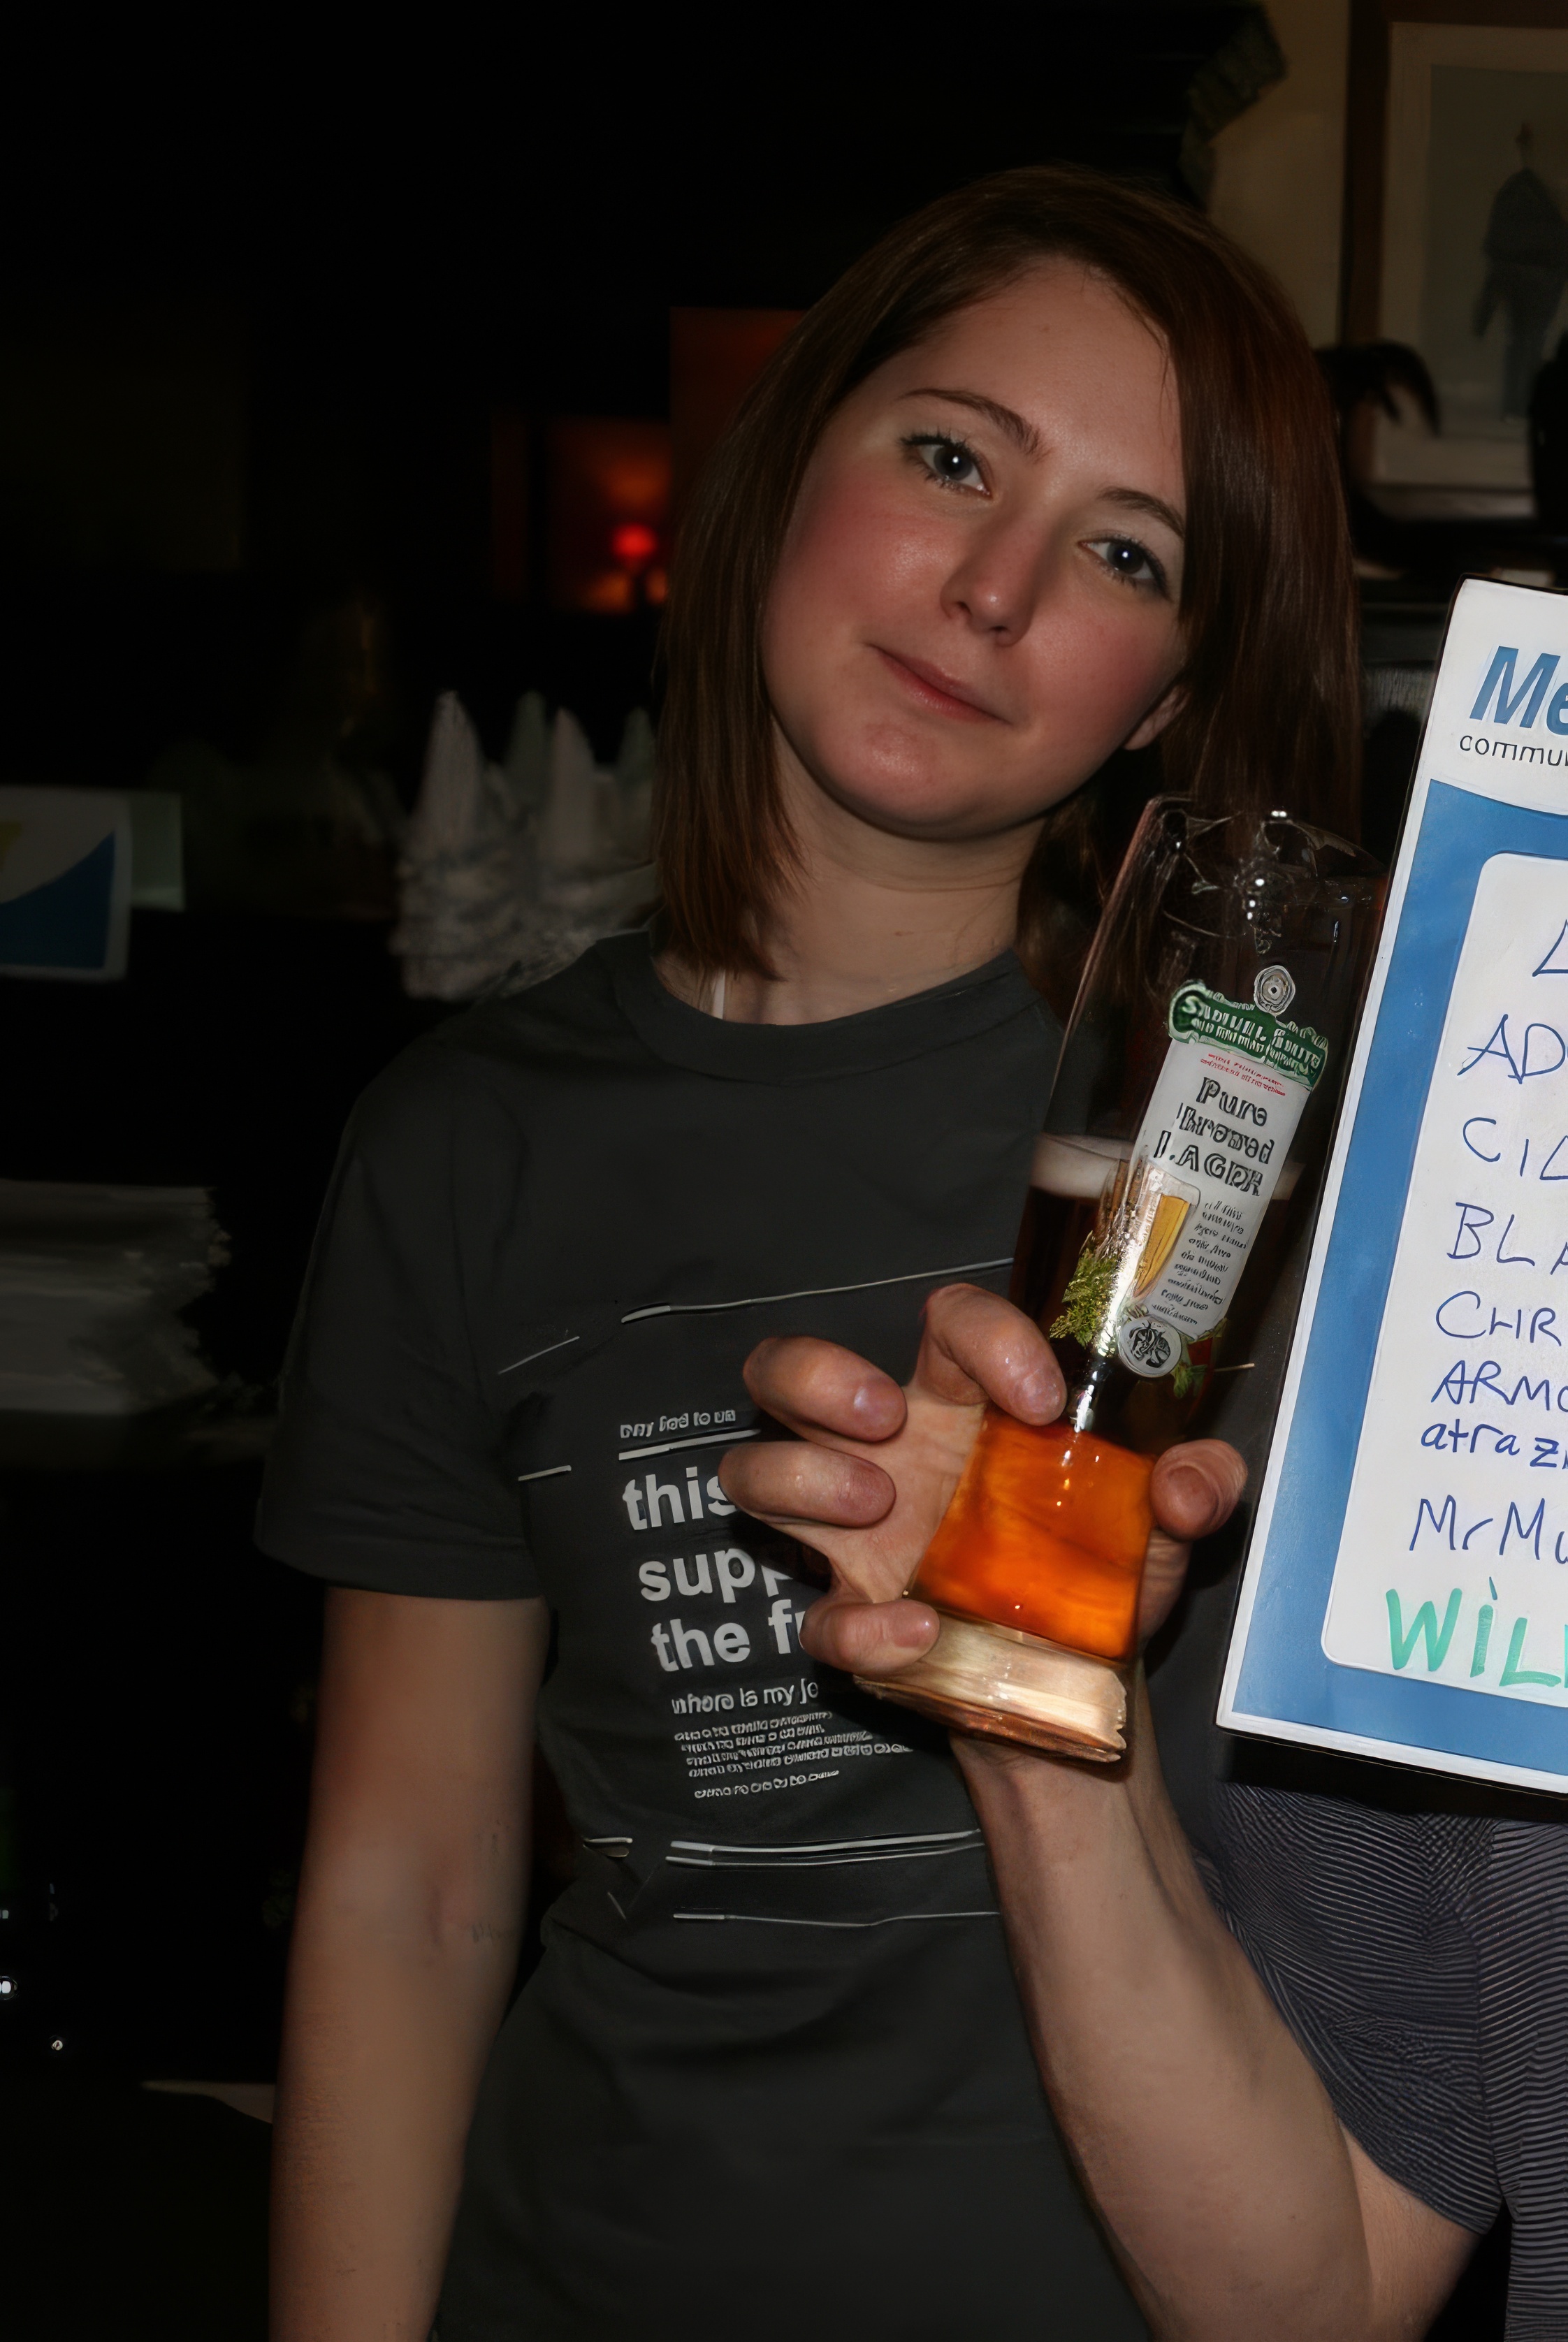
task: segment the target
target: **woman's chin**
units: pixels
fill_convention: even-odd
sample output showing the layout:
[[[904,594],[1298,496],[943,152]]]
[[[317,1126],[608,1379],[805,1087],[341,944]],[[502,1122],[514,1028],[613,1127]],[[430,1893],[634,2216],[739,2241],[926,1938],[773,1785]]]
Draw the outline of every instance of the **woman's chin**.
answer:
[[[950,771],[938,775],[864,770],[820,777],[816,785],[835,811],[884,834],[939,845],[974,843],[1009,833],[1040,817],[1043,809],[1036,790],[1018,791],[1016,800],[993,785],[958,786]]]

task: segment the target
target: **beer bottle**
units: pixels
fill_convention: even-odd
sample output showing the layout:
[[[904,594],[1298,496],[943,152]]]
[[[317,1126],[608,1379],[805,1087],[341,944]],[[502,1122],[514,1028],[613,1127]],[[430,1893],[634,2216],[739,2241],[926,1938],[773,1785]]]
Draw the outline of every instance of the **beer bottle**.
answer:
[[[1032,1427],[988,1406],[970,1460],[910,1589],[941,1614],[938,1644],[894,1682],[867,1687],[967,1729],[1110,1761],[1124,1748],[1125,1677],[1134,1659],[1154,1460],[1174,1441],[1201,1435],[1227,1377],[1253,1371],[1250,1341],[1283,1264],[1315,1203],[1348,1044],[1382,918],[1383,880],[1361,849],[1282,815],[1204,817],[1171,797],[1147,807],[1105,909],[1073,1010],[1032,1173],[1014,1269],[1011,1296],[1052,1339],[1068,1391],[1057,1422]]]

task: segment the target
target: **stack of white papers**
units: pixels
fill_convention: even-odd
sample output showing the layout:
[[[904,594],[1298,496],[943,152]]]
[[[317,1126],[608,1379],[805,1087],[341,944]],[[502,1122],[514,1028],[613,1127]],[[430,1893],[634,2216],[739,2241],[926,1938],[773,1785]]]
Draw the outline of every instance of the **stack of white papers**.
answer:
[[[208,1288],[226,1253],[206,1190],[0,1180],[0,1413],[121,1418],[197,1397],[215,1387],[215,1377],[199,1355],[195,1335],[178,1314]]]

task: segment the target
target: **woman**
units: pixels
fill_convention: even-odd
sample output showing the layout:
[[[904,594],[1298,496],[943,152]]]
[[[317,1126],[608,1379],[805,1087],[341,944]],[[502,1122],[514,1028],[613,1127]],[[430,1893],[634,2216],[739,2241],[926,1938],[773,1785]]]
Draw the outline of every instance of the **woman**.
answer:
[[[1278,291],[1195,215],[1084,174],[1015,172],[941,202],[885,237],[804,321],[742,411],[686,525],[670,611],[658,843],[660,933],[614,938],[543,987],[478,1008],[404,1057],[360,1105],[333,1186],[292,1360],[259,1533],[266,1550],[331,1579],[312,1827],[296,1919],[277,2135],[277,2331],[286,2337],[424,2333],[440,2291],[444,2342],[504,2336],[970,2334],[1004,2317],[1073,2337],[1139,2333],[1139,2317],[1075,2190],[1029,2056],[974,1813],[943,1738],[814,1666],[799,1639],[813,1592],[795,1547],[735,1511],[716,1466],[759,1426],[740,1368],[762,1336],[811,1334],[907,1373],[934,1290],[1002,1282],[1060,1030],[1045,998],[1102,855],[1088,782],[1117,748],[1163,742],[1166,782],[1215,806],[1280,805],[1345,826],[1355,703],[1345,549],[1327,403],[1303,337]],[[520,1931],[527,1755],[537,1692],[540,1736],[584,1847],[578,1877],[546,1922],[544,1958],[499,2033]],[[1174,1476],[1165,1526],[1192,1526]]]

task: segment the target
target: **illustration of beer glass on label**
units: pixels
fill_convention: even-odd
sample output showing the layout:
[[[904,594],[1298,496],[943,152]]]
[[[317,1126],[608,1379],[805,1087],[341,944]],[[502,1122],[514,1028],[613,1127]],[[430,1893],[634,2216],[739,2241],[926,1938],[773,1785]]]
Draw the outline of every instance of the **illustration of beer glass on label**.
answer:
[[[1383,889],[1379,867],[1353,845],[1283,816],[1204,817],[1170,798],[1147,807],[1102,918],[1074,1007],[1033,1170],[1014,1269],[1011,1296],[1051,1336],[1068,1389],[1061,1418],[1037,1428],[987,1407],[971,1457],[911,1588],[941,1614],[934,1648],[894,1681],[865,1687],[964,1728],[1108,1761],[1124,1748],[1125,1676],[1134,1659],[1154,1459],[1177,1439],[1202,1435],[1227,1376],[1250,1370],[1252,1332],[1314,1201],[1351,1031],[1381,921]]]
[[[1141,1213],[1136,1238],[1136,1270],[1132,1287],[1132,1298],[1138,1301],[1154,1286],[1174,1247],[1189,1212],[1201,1200],[1199,1189],[1180,1184],[1170,1176],[1145,1168],[1144,1177],[1148,1200]]]

